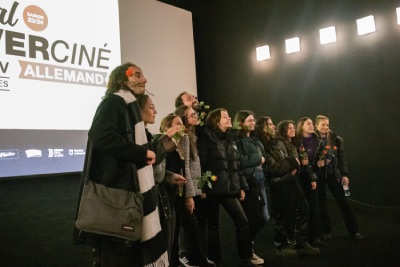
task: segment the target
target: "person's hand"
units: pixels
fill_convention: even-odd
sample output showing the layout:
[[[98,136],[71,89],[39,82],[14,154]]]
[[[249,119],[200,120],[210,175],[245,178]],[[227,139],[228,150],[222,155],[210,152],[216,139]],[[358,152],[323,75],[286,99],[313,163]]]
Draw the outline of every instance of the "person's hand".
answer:
[[[168,129],[167,133],[166,134],[170,137],[172,137],[175,133],[180,132],[181,128],[181,126],[179,125],[175,125],[177,126],[174,126]]]
[[[303,158],[301,162],[303,166],[305,166],[309,164],[309,162],[308,158],[305,158],[304,160]]]
[[[151,165],[155,163],[156,159],[156,156],[154,152],[150,150],[147,150],[146,163],[147,165]]]
[[[344,185],[348,187],[349,185],[349,179],[346,177],[342,177],[342,183],[341,181],[342,185]]]
[[[300,166],[300,161],[296,158],[295,158],[298,163],[298,166]]]
[[[202,193],[201,195],[201,199],[206,199],[207,195],[206,197],[206,193]]]
[[[295,169],[292,171],[292,175],[295,175],[297,173],[297,169]]]
[[[184,177],[178,174],[174,174],[175,182],[176,184],[180,186],[186,184],[187,181],[186,180]]]
[[[317,162],[317,166],[320,167],[326,166],[325,165],[325,164],[324,160],[320,160]]]
[[[312,190],[315,190],[317,186],[316,182],[311,182]]]
[[[193,209],[195,208],[195,204],[194,203],[193,198],[189,198],[185,199],[185,205],[187,209],[188,209],[191,214],[193,214]]]
[[[245,198],[245,194],[244,190],[241,190],[240,202],[241,200],[242,202]]]
[[[261,157],[261,164],[264,164],[265,162],[265,158],[263,157]]]
[[[329,165],[330,161],[332,160],[329,159],[325,159],[325,165]]]

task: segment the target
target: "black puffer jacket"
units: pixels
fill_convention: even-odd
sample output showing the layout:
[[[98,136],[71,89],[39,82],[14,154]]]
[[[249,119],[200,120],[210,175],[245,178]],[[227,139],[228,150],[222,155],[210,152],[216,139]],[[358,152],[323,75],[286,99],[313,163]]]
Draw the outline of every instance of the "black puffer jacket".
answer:
[[[332,131],[329,130],[328,140],[328,144],[330,144],[333,153],[332,157],[332,161],[331,164],[333,164],[335,173],[335,178],[339,180],[341,180],[344,176],[348,177],[348,170],[345,155],[344,144],[343,146],[344,141],[342,138]],[[319,179],[320,178],[326,178],[327,176],[327,166],[323,167],[321,170],[318,174]],[[320,134],[317,130],[316,133],[321,139]]]
[[[230,132],[222,132],[219,128],[217,132],[210,131],[207,127],[205,130],[206,134],[198,143],[202,174],[207,171],[211,171],[213,175],[217,176],[217,181],[211,181],[210,179],[211,188],[206,184],[203,188],[203,192],[207,193],[207,196],[225,196],[240,197],[240,191],[243,190],[248,191],[248,186],[245,178],[240,170],[239,153],[238,153],[235,141],[237,138],[237,134]]]

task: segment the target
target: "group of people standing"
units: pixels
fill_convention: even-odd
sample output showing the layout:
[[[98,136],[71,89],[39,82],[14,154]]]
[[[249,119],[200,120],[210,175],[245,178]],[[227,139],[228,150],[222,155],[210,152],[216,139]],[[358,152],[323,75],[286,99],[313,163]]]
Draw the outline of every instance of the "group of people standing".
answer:
[[[175,111],[162,119],[158,134],[151,135],[145,126],[155,123],[156,109],[150,96],[145,93],[146,80],[140,68],[130,62],[115,68],[110,76],[107,91],[97,111],[89,132],[89,141],[93,144],[93,162],[90,166],[91,178],[107,187],[132,189],[129,180],[136,175],[130,163],[135,163],[138,167],[151,165],[153,169],[154,189],[152,194],[144,194],[145,200],[155,203],[157,214],[149,220],[140,242],[132,244],[106,236],[73,231],[79,236],[76,240],[94,247],[94,266],[224,266],[221,254],[221,245],[219,233],[219,207],[223,206],[236,226],[236,240],[240,261],[239,266],[252,266],[263,264],[264,260],[255,254],[253,249],[255,238],[272,216],[276,254],[286,258],[296,258],[300,255],[319,255],[320,251],[316,246],[332,238],[332,229],[326,206],[326,184],[340,206],[347,229],[354,240],[362,240],[357,223],[345,196],[343,186],[349,183],[342,138],[329,129],[329,118],[317,115],[315,126],[310,118],[301,118],[297,124],[287,119],[274,126],[271,117],[256,118],[252,111],[242,110],[234,116],[233,122],[226,109],[220,108],[209,111],[209,107],[200,104],[195,96],[185,92],[178,95],[175,102]],[[147,140],[145,146],[126,142],[126,119],[132,120],[130,113],[125,111],[129,104],[138,110],[144,127],[136,127],[134,137],[146,136]],[[148,228],[156,229],[150,236]]]

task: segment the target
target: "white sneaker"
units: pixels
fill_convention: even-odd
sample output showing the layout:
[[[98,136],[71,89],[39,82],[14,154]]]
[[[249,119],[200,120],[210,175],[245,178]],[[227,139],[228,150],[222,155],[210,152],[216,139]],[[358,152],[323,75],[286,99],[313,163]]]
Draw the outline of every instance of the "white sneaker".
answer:
[[[194,266],[189,264],[189,259],[188,261],[187,257],[179,257],[180,264],[181,262],[183,266],[188,267],[197,267],[199,266]]]
[[[264,260],[258,256],[254,253],[253,254],[253,255],[251,259],[251,262],[254,264],[259,265],[264,263]]]
[[[207,258],[208,263],[210,264],[214,264],[214,261],[210,260]]]

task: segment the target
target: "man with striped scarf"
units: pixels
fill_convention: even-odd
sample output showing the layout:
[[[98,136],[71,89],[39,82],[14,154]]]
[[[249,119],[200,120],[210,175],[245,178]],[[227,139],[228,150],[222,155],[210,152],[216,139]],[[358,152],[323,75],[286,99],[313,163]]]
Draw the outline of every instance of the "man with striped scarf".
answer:
[[[110,75],[107,91],[95,114],[88,136],[93,148],[89,173],[91,181],[108,187],[131,191],[135,191],[133,179],[138,179],[141,193],[144,197],[143,204],[143,231],[140,241],[136,243],[108,236],[81,232],[74,228],[74,243],[86,244],[95,248],[95,262],[94,266],[111,267],[119,266],[124,267],[148,266],[161,267],[168,266],[168,256],[165,242],[163,238],[154,190],[154,179],[152,165],[155,161],[155,154],[149,148],[144,126],[136,99],[145,93],[146,80],[140,68],[130,62],[116,67]],[[133,132],[134,143],[128,142],[127,137],[126,115],[128,116]],[[137,172],[132,170],[132,163],[136,164]]]

